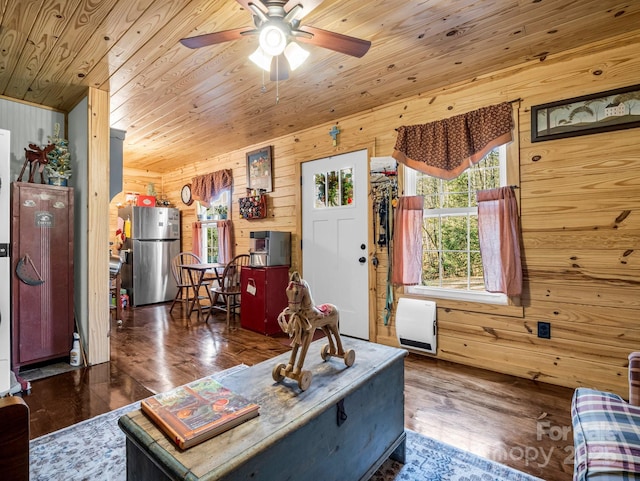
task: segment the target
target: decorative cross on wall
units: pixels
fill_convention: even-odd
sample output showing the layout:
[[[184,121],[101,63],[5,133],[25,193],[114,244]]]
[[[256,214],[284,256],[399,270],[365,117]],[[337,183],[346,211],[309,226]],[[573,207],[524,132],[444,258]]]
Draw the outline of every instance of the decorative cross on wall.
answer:
[[[340,131],[337,126],[338,125],[334,125],[330,131],[329,130],[329,135],[332,137],[333,141],[333,146],[336,147],[338,142],[337,137],[340,132]]]

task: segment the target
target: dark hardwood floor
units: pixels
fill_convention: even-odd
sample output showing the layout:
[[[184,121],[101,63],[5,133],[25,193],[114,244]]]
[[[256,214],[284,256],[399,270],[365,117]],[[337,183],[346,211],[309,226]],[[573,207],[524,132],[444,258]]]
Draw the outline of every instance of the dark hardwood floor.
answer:
[[[252,365],[289,350],[288,337],[270,338],[238,327],[227,332],[223,313],[205,323],[198,319],[195,311],[190,319],[183,317],[181,306],[175,306],[173,315],[169,315],[169,304],[125,310],[123,326],[112,323],[111,340],[112,361],[32,382],[32,393],[24,398],[30,408],[31,439],[40,436],[240,363]],[[455,364],[411,353],[405,360],[405,424],[407,428],[550,481],[570,481],[573,469],[573,446],[570,413],[572,390]]]

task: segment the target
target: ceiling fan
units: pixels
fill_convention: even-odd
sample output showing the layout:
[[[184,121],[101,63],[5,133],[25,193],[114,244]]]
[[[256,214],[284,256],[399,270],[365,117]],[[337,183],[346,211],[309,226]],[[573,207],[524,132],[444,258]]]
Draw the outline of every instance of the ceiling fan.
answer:
[[[193,49],[235,40],[244,36],[259,35],[259,47],[249,58],[263,69],[270,72],[270,80],[284,80],[289,77],[289,73],[303,63],[309,53],[295,42],[307,43],[348,55],[360,58],[370,49],[371,42],[353,37],[309,26],[300,26],[300,20],[318,6],[324,0],[236,0],[239,4],[252,13],[255,28],[244,27],[201,35],[179,40],[183,45]]]

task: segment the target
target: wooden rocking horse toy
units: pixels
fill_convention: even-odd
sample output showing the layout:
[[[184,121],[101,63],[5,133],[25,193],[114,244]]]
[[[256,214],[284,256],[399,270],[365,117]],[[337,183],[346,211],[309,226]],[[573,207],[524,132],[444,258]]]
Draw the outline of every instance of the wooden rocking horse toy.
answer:
[[[311,383],[312,373],[302,369],[306,355],[316,329],[321,329],[327,337],[329,344],[322,345],[321,358],[326,361],[330,357],[342,357],[347,367],[353,366],[355,359],[355,351],[351,349],[344,352],[339,332],[339,312],[335,305],[329,304],[315,305],[312,298],[307,282],[300,278],[299,272],[293,272],[290,277],[290,281],[286,290],[289,305],[278,315],[278,322],[282,330],[293,338],[291,356],[288,364],[279,364],[274,367],[272,374],[275,381],[280,382],[286,377],[296,380],[302,392],[308,389]],[[295,362],[299,352],[300,356]]]

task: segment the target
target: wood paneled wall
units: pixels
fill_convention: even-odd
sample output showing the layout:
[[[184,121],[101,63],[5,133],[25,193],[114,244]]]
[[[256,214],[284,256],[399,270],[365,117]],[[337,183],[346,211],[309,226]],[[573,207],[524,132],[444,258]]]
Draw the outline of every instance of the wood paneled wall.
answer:
[[[404,124],[420,124],[504,101],[519,99],[518,123],[521,211],[525,284],[522,307],[486,305],[437,299],[439,331],[438,358],[571,387],[585,385],[627,394],[627,355],[639,346],[640,334],[640,263],[637,248],[640,241],[640,169],[640,129],[634,129],[531,144],[530,139],[530,107],[534,105],[635,84],[640,67],[640,35],[629,35],[477,78],[448,88],[430,91],[405,101],[381,100],[381,107],[336,121],[341,131],[337,148],[329,135],[330,123],[270,141],[274,148],[274,191],[269,197],[269,215],[265,220],[245,221],[238,217],[237,198],[245,194],[245,153],[263,145],[246,145],[246,149],[210,159],[175,159],[182,167],[162,176],[163,193],[183,210],[183,249],[191,249],[191,222],[195,219],[194,210],[179,203],[180,187],[196,175],[231,167],[234,178],[234,206],[231,217],[235,225],[236,252],[247,252],[249,230],[275,229],[293,232],[293,269],[300,269],[299,163],[366,147],[374,155],[391,155],[395,141],[395,128]],[[386,281],[386,255],[379,251],[380,262],[374,284],[378,308],[371,320],[377,342],[396,345],[393,319],[388,327],[382,322]],[[537,338],[537,321],[551,322],[551,340]],[[274,105],[273,115],[287,116]]]

